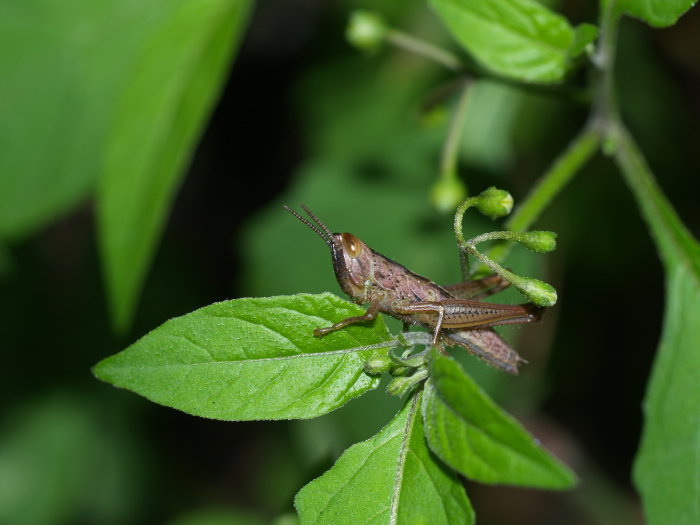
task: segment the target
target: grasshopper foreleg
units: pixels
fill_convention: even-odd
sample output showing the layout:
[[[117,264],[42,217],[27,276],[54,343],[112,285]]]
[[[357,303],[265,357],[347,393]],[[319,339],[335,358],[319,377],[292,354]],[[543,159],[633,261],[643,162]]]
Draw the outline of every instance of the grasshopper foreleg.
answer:
[[[378,314],[379,306],[379,302],[372,302],[365,313],[364,315],[349,317],[342,320],[329,327],[321,328],[316,328],[313,333],[315,337],[320,337],[332,332],[343,328],[352,324],[374,320]]]

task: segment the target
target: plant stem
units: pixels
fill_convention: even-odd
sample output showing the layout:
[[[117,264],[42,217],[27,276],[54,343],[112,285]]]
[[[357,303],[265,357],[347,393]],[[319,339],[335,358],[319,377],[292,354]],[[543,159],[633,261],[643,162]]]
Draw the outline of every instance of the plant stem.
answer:
[[[600,143],[600,130],[594,122],[590,122],[569,145],[565,151],[557,158],[549,169],[531,191],[526,198],[516,209],[505,225],[508,230],[519,232],[526,231],[537,219],[555,197],[596,152]],[[497,261],[503,261],[512,247],[511,243],[498,243],[489,252],[489,257]]]
[[[456,178],[457,174],[457,163],[460,139],[465,125],[470,91],[471,81],[467,80],[465,83],[452,118],[442,153],[440,167],[440,177],[445,180]]]
[[[386,40],[396,46],[406,50],[426,57],[440,64],[453,71],[459,71],[463,69],[464,65],[460,59],[452,53],[430,43],[398,30],[394,29],[389,29],[386,35]]]
[[[602,2],[601,9],[600,33],[598,49],[593,59],[598,74],[594,80],[594,86],[596,90],[593,112],[594,119],[602,121],[604,127],[612,120],[619,120],[619,116],[614,86],[614,69],[616,50],[618,24],[622,13],[614,0],[607,0]]]
[[[700,274],[700,257],[691,258],[687,255],[697,253],[697,244],[694,238],[684,225],[658,185],[652,172],[644,156],[622,121],[618,110],[617,99],[614,89],[614,66],[616,46],[617,29],[620,13],[614,0],[608,0],[601,15],[601,38],[600,49],[596,63],[600,71],[600,75],[595,112],[601,123],[605,139],[604,150],[613,156],[627,184],[635,196],[643,216],[649,227],[660,254],[667,266],[680,260],[684,262],[687,267],[695,269],[695,275]]]
[[[611,122],[609,129],[609,134],[616,147],[614,158],[627,184],[635,196],[641,212],[649,227],[661,257],[667,267],[680,261],[688,268],[693,268],[695,272],[688,272],[689,278],[700,275],[700,254],[694,237],[687,229],[660,188],[642,153],[634,140],[621,122]]]

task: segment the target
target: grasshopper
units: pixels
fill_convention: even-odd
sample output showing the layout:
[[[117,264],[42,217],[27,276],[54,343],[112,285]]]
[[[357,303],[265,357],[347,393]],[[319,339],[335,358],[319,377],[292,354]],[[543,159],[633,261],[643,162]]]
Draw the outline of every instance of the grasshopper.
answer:
[[[509,305],[484,302],[479,299],[508,287],[509,282],[497,275],[446,286],[440,286],[375,251],[351,233],[332,233],[306,206],[301,205],[313,223],[289,207],[283,207],[317,234],[330,247],[335,275],[343,291],[358,305],[370,304],[363,315],[346,318],[329,327],[314,329],[314,335],[319,337],[353,324],[372,320],[381,312],[403,321],[405,329],[411,324],[427,327],[433,331],[432,344],[441,348],[443,344],[462,347],[491,365],[516,375],[519,363],[526,362],[491,328],[498,325],[530,323],[540,319],[543,309],[533,304]]]

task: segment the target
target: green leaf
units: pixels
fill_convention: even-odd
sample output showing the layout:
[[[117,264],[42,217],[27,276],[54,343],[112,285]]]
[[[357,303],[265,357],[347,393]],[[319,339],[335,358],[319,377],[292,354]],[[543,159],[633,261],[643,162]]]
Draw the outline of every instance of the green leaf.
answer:
[[[165,323],[120,353],[101,361],[94,369],[95,376],[116,386],[129,389],[155,402],[199,416],[225,420],[287,419],[316,417],[333,410],[378,385],[379,379],[364,375],[363,365],[366,360],[380,354],[378,347],[390,347],[392,339],[380,317],[371,323],[354,325],[319,338],[312,335],[312,330],[364,312],[358,306],[327,293],[321,294],[239,299],[216,303]]]
[[[560,81],[569,70],[569,51],[574,41],[574,30],[565,18],[553,12],[535,0],[431,0],[431,4],[454,37],[468,51],[484,66],[501,75],[528,82],[550,83]]]
[[[592,51],[593,46],[592,45],[595,40],[598,36],[598,30],[597,26],[587,23],[583,23],[575,27],[574,40],[569,50],[569,54],[571,58],[578,57],[589,49]]]
[[[433,350],[429,362],[430,378],[426,385],[422,407],[427,439],[431,450],[447,464],[468,478],[487,483],[503,483],[551,489],[566,489],[575,485],[575,477],[570,470],[539,446],[536,440],[511,417],[500,409],[461,368],[457,362]]]
[[[697,387],[700,370],[700,288],[698,277],[681,264],[671,268],[667,275],[667,295],[663,334],[644,403],[645,422],[641,445],[634,468],[634,480],[642,493],[648,524],[694,525],[700,522],[700,409],[700,394]]]
[[[645,419],[640,448],[634,464],[634,481],[641,494],[648,523],[652,525],[688,525],[700,523],[700,394],[697,384],[700,376],[700,246],[683,224],[658,186],[649,168],[633,140],[624,129],[618,128],[613,138],[618,145],[616,158],[649,226],[666,270],[666,305],[663,330],[644,401]]]
[[[624,9],[628,14],[641,19],[651,25],[657,27],[664,27],[672,25],[688,10],[695,4],[697,0],[618,0],[618,5]]]
[[[65,0],[57,4],[40,0],[4,0],[0,5],[0,150],[0,237],[14,239],[31,234],[87,196],[98,173],[108,124],[121,88],[129,75],[129,66],[140,51],[140,44],[152,27],[154,6],[146,7],[142,0]],[[162,6],[172,2],[153,0]]]
[[[375,436],[346,450],[330,470],[303,488],[294,500],[303,525],[315,524],[354,525],[358,523],[389,524],[474,524],[474,512],[458,478],[435,459],[426,446],[419,407],[421,394],[417,391],[390,423]]]
[[[235,48],[246,22],[251,2],[247,0],[212,0],[194,1],[182,0],[168,3],[159,13],[157,24],[142,45],[142,51],[130,70],[129,82],[124,86],[117,104],[115,118],[106,136],[108,146],[98,187],[98,215],[102,256],[114,324],[120,331],[127,327],[171,204],[185,169],[211,109],[223,84]]]

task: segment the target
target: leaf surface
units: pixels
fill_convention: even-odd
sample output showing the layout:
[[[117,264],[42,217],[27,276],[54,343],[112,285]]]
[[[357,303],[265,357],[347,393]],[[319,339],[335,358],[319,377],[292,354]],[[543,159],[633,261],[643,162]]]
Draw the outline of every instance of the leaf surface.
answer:
[[[619,0],[618,4],[629,14],[642,20],[655,27],[664,27],[672,25],[688,10],[695,4],[697,0]]]
[[[317,417],[341,406],[351,399],[377,386],[379,379],[365,375],[363,363],[393,343],[381,318],[362,325],[354,325],[319,338],[312,335],[313,329],[364,312],[361,308],[331,294],[303,295],[239,299],[216,303],[165,323],[120,353],[103,360],[94,369],[95,375],[102,380],[133,391],[153,401],[194,415],[224,420],[293,419]]]
[[[462,369],[456,361],[432,351],[430,361],[430,378],[426,384],[422,408],[427,439],[431,450],[447,464],[463,475],[471,479],[487,483],[503,483],[553,489],[567,489],[575,484],[575,477],[570,470],[543,449],[531,435],[515,420],[496,405]]]
[[[657,184],[650,170],[630,136],[623,129],[619,129],[621,144],[616,155],[623,173],[638,202],[664,264],[666,275],[666,302],[662,335],[644,400],[644,425],[640,447],[634,464],[634,480],[641,493],[647,521],[652,525],[688,525],[700,523],[700,409],[700,390],[697,385],[700,372],[700,245],[685,227]]]
[[[211,109],[225,80],[233,51],[244,28],[251,2],[247,0],[218,0],[186,1],[172,2],[159,13],[158,23],[143,44],[142,52],[131,66],[129,80],[123,88],[117,101],[115,117],[106,135],[107,147],[98,188],[98,222],[100,231],[101,251],[113,318],[116,327],[122,330],[127,327],[175,193]]]
[[[479,62],[486,68],[505,76],[528,82],[550,83],[560,81],[568,70],[570,49],[574,41],[574,30],[565,18],[534,0],[430,0],[433,6],[447,28],[462,46]]]
[[[420,411],[420,393],[415,393],[387,426],[371,439],[348,448],[329,471],[303,488],[294,501],[303,524],[315,524],[354,525],[359,523],[386,524],[447,524],[458,523],[468,525],[474,523],[474,513],[458,478],[432,455],[426,445]]]

